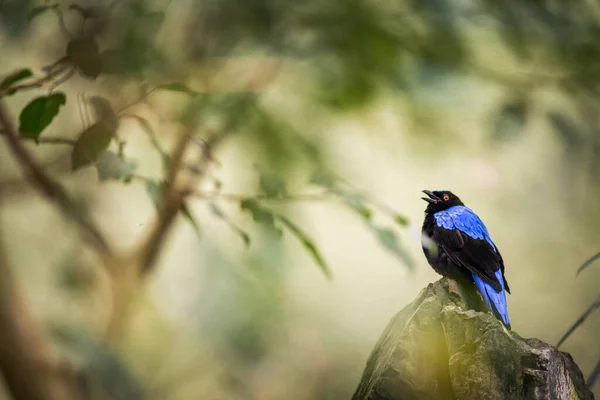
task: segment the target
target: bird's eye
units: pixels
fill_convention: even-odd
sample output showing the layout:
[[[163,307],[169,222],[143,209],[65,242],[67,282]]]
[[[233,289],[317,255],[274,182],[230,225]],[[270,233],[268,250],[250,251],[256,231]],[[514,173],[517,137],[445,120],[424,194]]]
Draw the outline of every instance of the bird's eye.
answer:
[[[449,198],[448,194],[444,194],[443,196],[443,200],[446,201],[450,200],[449,199]]]

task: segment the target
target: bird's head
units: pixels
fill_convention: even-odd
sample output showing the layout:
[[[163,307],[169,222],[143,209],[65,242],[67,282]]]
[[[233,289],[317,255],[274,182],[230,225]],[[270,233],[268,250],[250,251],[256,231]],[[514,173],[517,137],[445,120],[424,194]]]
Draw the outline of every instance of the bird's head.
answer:
[[[422,199],[429,203],[426,209],[426,213],[430,214],[436,212],[445,210],[453,206],[459,206],[464,205],[458,196],[454,195],[452,192],[445,190],[434,190],[436,191],[422,190],[429,197],[422,197]]]

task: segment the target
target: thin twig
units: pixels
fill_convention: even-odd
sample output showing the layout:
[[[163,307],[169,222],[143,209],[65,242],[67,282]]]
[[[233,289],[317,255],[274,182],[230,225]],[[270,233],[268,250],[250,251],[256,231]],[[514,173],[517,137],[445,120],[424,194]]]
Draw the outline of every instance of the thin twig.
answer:
[[[326,201],[334,199],[333,192],[328,192],[312,194],[290,194],[288,195],[275,197],[263,194],[252,194],[244,195],[246,194],[223,193],[218,192],[208,193],[200,191],[191,194],[190,197],[202,200],[217,201],[239,202],[247,199],[251,199],[259,201],[286,202],[322,201]]]
[[[146,183],[153,182],[153,179],[140,175],[136,174],[132,174],[131,177],[132,179],[140,181]]]
[[[60,28],[62,33],[69,39],[73,37],[73,36],[65,24],[63,12],[57,7],[53,7],[52,10],[57,16]]]
[[[54,91],[57,87],[64,83],[74,76],[76,72],[76,68],[72,67],[64,76],[54,82],[50,85],[49,90],[50,93]]]
[[[42,137],[37,139],[37,144],[51,144],[68,145],[72,146],[76,144],[76,140],[68,138],[54,137]],[[6,131],[4,129],[0,129],[0,135],[6,135]],[[19,136],[19,139],[23,141],[32,141],[28,138],[24,138]]]
[[[579,267],[576,273],[576,275],[577,275],[594,262],[598,259],[600,259],[600,252],[590,258]]]
[[[68,64],[62,63],[56,68],[51,70],[45,75],[32,81],[13,86],[0,90],[0,97],[1,97],[9,93],[13,93],[19,91],[37,88],[41,87],[59,77],[63,72],[67,71],[70,67]]]
[[[586,310],[578,319],[569,329],[558,342],[557,347],[560,347],[563,342],[582,324],[583,324],[596,309],[600,308],[600,295]]]
[[[147,91],[145,91],[141,94],[134,100],[117,110],[116,115],[120,115],[125,111],[134,106],[138,104],[149,97],[150,95],[158,89],[158,87],[155,87]]]
[[[42,137],[44,138],[39,138],[38,137],[37,142],[41,144],[57,144],[73,146],[76,144],[76,140],[67,138],[53,137]]]
[[[101,255],[109,257],[112,253],[110,248],[103,236],[94,224],[86,218],[75,203],[71,199],[61,185],[48,176],[31,156],[22,144],[9,116],[4,104],[0,103],[0,124],[5,132],[4,136],[14,156],[19,162],[26,175],[34,187],[38,189],[42,194],[52,201],[71,219],[81,228],[89,242],[98,250]]]

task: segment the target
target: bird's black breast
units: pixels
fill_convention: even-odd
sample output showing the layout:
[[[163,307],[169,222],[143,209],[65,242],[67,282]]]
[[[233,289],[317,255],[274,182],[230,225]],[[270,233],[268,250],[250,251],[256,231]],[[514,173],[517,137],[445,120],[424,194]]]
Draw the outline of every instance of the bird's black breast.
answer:
[[[435,239],[436,237],[435,230],[440,229],[436,224],[432,214],[427,214],[424,221],[422,229],[423,240],[422,241],[422,247],[426,258],[428,262],[437,273],[445,276],[457,279],[465,279],[472,280],[470,272],[463,266],[454,262],[449,255],[444,247],[438,244]]]
[[[495,273],[500,269],[502,270],[502,277],[506,291],[511,293],[504,275],[504,266],[502,258],[499,252],[488,240],[475,238],[459,229],[448,229],[437,225],[433,214],[427,214],[424,222],[422,231],[425,238],[423,242],[423,250],[429,263],[437,273],[456,279],[465,278],[471,281],[473,273],[495,288],[498,292],[503,288]]]

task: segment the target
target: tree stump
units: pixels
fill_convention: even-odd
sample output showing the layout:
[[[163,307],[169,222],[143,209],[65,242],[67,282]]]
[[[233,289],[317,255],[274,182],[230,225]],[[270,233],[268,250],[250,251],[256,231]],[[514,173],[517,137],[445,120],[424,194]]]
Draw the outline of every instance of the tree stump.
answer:
[[[582,373],[569,354],[561,352],[553,346],[536,339],[525,339],[507,329],[491,314],[472,310],[467,304],[472,305],[472,291],[450,279],[442,278],[422,291],[416,299],[397,314],[391,321],[371,354],[353,400],[370,400],[455,399],[459,400],[508,399],[577,399],[584,400],[593,399],[594,395],[586,386]]]

